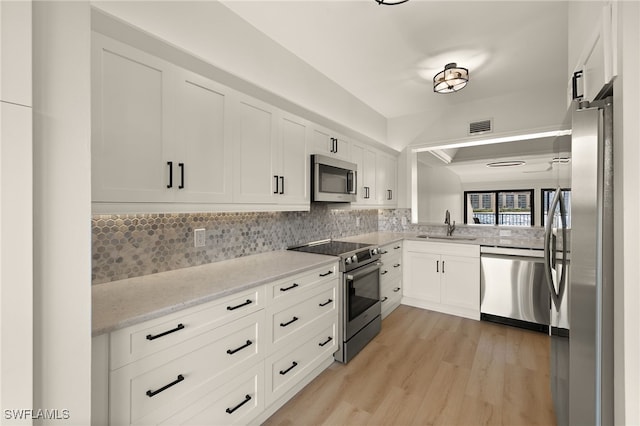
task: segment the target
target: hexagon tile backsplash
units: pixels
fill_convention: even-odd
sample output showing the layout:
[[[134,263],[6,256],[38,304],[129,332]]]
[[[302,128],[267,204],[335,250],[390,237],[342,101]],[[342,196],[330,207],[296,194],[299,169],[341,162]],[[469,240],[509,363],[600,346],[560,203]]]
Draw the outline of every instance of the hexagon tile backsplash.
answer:
[[[298,244],[328,238],[344,237],[378,230],[378,210],[331,210],[328,205],[312,204],[310,212],[207,213],[108,215],[97,215],[92,217],[92,282],[95,284],[225,260],[247,255],[282,249]],[[206,247],[194,247],[194,229],[206,228]],[[358,227],[356,218],[360,218]]]

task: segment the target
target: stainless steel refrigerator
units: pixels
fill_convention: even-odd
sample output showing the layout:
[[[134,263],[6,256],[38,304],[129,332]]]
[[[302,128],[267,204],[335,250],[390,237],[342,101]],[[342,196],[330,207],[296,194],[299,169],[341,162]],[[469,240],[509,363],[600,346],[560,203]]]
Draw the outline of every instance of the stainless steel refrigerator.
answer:
[[[551,386],[558,425],[613,425],[613,179],[613,99],[609,97],[592,103],[583,102],[576,104],[572,112],[571,175],[571,229],[567,230],[567,210],[559,187],[556,191],[547,219],[545,237],[545,260],[547,281],[551,295]],[[562,250],[562,256],[556,256],[558,250]]]

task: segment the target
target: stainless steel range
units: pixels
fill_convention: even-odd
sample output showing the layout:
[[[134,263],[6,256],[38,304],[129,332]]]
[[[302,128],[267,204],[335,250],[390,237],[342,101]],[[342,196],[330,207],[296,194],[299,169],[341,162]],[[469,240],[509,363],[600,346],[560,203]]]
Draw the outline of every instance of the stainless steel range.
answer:
[[[345,363],[349,362],[381,330],[380,273],[380,249],[374,245],[328,240],[323,240],[301,246],[290,248],[292,250],[336,256],[340,256],[340,270],[342,274],[341,287],[339,341],[341,342],[339,350],[334,354],[334,358],[339,361]]]

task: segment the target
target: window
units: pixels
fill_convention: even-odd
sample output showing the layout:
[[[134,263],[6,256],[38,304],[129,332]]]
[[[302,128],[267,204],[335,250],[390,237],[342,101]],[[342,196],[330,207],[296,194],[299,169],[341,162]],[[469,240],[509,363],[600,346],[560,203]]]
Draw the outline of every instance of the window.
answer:
[[[546,226],[549,207],[555,194],[555,189],[542,189],[541,192],[542,207],[541,214],[541,223]],[[566,219],[567,227],[571,229],[571,189],[567,188],[562,188],[562,194],[565,201]],[[560,212],[559,206],[554,217],[554,222],[553,227],[557,228],[561,226],[560,219]]]
[[[533,188],[525,190],[472,191],[465,191],[465,223],[468,223],[468,218],[473,218],[473,223],[492,225],[515,226],[533,226],[534,192]],[[478,204],[477,199],[482,200],[480,207],[476,207]]]

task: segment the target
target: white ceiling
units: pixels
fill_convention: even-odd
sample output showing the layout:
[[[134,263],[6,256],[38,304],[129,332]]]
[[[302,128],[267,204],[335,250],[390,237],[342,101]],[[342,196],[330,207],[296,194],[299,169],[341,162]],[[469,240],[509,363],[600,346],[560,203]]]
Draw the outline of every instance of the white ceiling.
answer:
[[[377,5],[374,0],[338,1],[327,0],[261,1],[227,0],[221,2],[248,22],[387,118],[393,118],[491,97],[498,93],[513,91],[534,93],[543,85],[554,84],[561,91],[565,90],[567,30],[567,1],[445,1],[411,0],[404,4],[392,6]],[[449,62],[456,62],[470,70],[470,84],[460,92],[444,95],[433,93],[431,78]]]

